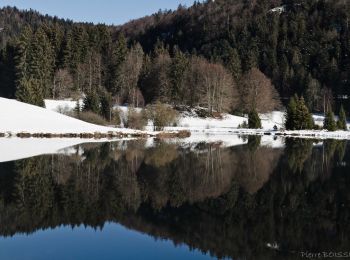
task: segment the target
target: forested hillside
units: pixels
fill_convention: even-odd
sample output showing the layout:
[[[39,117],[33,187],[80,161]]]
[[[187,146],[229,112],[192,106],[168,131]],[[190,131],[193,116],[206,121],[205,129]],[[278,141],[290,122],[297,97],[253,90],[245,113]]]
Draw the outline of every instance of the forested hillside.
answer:
[[[252,111],[264,112],[280,107],[281,102],[286,104],[289,98],[296,93],[304,96],[307,106],[314,111],[323,111],[324,107],[334,107],[335,99],[349,108],[345,96],[350,94],[350,33],[349,29],[350,7],[349,1],[335,0],[217,0],[194,4],[191,8],[180,7],[175,11],[164,11],[115,27],[103,25],[84,24],[41,15],[34,11],[22,11],[9,7],[0,9],[0,96],[14,97],[29,103],[43,105],[43,98],[62,98],[86,95],[85,109],[107,115],[112,102],[127,103],[138,106],[158,101],[175,105],[204,106],[211,111]]]
[[[159,39],[171,48],[177,45],[182,51],[202,55],[211,60],[223,62],[235,78],[239,78],[241,74],[256,66],[271,79],[282,97],[289,97],[296,92],[305,96],[310,107],[314,109],[320,109],[322,92],[332,92],[334,96],[349,94],[350,58],[350,33],[349,29],[350,7],[350,2],[342,0],[261,0],[257,1],[229,0],[208,1],[204,4],[196,4],[188,9],[181,7],[175,12],[161,12],[152,16],[130,22],[119,29],[133,40],[140,42],[146,51],[151,51]]]

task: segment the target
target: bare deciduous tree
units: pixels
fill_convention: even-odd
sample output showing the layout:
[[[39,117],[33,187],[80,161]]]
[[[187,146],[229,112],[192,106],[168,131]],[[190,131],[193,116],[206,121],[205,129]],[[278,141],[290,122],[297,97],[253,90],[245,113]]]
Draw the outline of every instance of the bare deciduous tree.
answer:
[[[206,60],[202,58],[194,57],[191,61],[191,66],[188,76],[188,87],[196,89],[199,96],[197,97],[199,105],[206,106],[210,112],[216,111],[219,112],[227,111],[231,110],[233,104],[235,104],[235,93],[236,89],[234,81],[230,73],[220,64],[210,63]],[[191,96],[195,95],[194,90],[193,93],[190,93]]]
[[[270,79],[265,76],[259,69],[253,68],[243,76],[240,82],[239,86],[240,106],[244,112],[248,112],[254,109],[258,112],[262,113],[271,111],[280,107],[281,105],[280,99],[278,94]]]
[[[54,78],[52,93],[52,97],[53,99],[58,98],[66,98],[71,96],[73,89],[73,79],[71,75],[67,69],[60,69],[55,73]]]
[[[138,107],[138,85],[137,87],[139,77],[142,67],[143,63],[143,59],[144,53],[140,44],[136,44],[136,45],[132,47],[128,53],[124,62],[122,65],[121,73],[122,77],[123,93],[130,102],[131,100],[131,104]]]

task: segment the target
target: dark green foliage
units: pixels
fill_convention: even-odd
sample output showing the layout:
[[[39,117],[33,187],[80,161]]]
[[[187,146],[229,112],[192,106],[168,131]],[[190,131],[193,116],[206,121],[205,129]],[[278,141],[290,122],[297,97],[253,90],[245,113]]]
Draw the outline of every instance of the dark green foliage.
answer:
[[[261,136],[254,135],[250,135],[249,137],[248,135],[248,147],[251,152],[255,152],[259,147],[261,143]]]
[[[242,73],[242,69],[241,60],[238,53],[236,49],[230,48],[227,59],[226,65],[228,69],[231,73],[233,78],[237,81],[240,77]]]
[[[262,128],[261,121],[259,116],[256,110],[255,109],[251,111],[248,115],[248,127],[251,129],[258,129]]]
[[[54,57],[53,50],[48,38],[43,29],[39,28],[35,33],[28,27],[26,27],[20,37],[17,43],[17,54],[15,58],[17,83],[16,97],[21,101],[40,106],[44,105],[43,99],[51,92],[51,84],[53,75]]]
[[[5,97],[14,98],[15,96],[15,85],[16,75],[15,62],[14,60],[16,48],[12,45],[7,45],[4,49],[0,50],[0,96]]]
[[[83,110],[86,111],[90,111],[94,113],[99,114],[101,110],[100,109],[100,99],[98,95],[95,91],[91,91],[91,92],[87,94],[84,100]]]
[[[100,108],[100,112],[103,117],[109,121],[113,120],[112,119],[112,98],[110,94],[108,92],[104,91],[100,94],[100,104],[101,104]]]
[[[339,130],[347,130],[347,120],[345,111],[343,107],[343,105],[341,105],[339,113],[339,120],[337,122],[337,126]]]
[[[74,111],[77,116],[78,118],[81,111],[81,108],[80,103],[81,102],[77,101],[75,106]]]
[[[313,120],[312,115],[309,111],[306,105],[303,97],[299,97],[296,95],[291,98],[287,108],[286,114],[286,118],[285,127],[288,130],[299,130],[312,129],[314,128],[314,124]]]
[[[298,100],[299,100],[297,96],[296,95],[291,98],[287,107],[287,109],[285,117],[285,128],[288,130],[295,130],[296,128],[296,120]]]
[[[312,120],[312,115],[306,105],[303,97],[301,97],[298,102],[296,114],[296,118],[297,122],[296,121],[297,128],[298,130],[307,129],[312,129],[314,125],[313,118]]]
[[[21,101],[27,103],[28,103],[39,106],[44,106],[44,98],[42,89],[40,87],[40,83],[37,79],[29,78],[28,80],[26,79],[22,79],[17,83],[17,87],[16,98]]]
[[[108,74],[106,86],[109,91],[113,95],[115,95],[121,92],[122,88],[121,83],[121,68],[122,64],[125,60],[127,53],[127,43],[125,38],[123,34],[120,34],[116,42],[117,43],[109,43],[111,46],[109,51],[108,60],[109,60],[107,65],[108,67]]]
[[[324,123],[324,129],[327,129],[329,131],[335,131],[337,129],[337,125],[335,121],[333,112],[332,111],[328,111],[325,116]]]
[[[288,163],[288,167],[292,173],[300,173],[304,170],[304,165],[308,158],[310,158],[312,151],[313,144],[313,140],[305,139],[286,139],[286,153],[288,154],[288,158],[287,163]]]
[[[176,48],[175,49],[174,53],[174,57],[172,60],[169,73],[171,88],[171,99],[173,102],[180,103],[184,100],[186,91],[185,89],[186,87],[185,80],[186,74],[189,68],[189,61],[186,55]]]

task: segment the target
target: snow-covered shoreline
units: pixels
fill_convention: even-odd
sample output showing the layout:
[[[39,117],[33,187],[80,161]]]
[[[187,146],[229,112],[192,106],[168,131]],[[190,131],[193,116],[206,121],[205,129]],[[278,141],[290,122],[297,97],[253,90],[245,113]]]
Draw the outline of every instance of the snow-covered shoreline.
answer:
[[[223,129],[215,128],[217,129],[193,130],[192,129],[191,133],[199,133],[209,135],[207,136],[214,135],[220,135],[224,134],[233,136],[236,135],[252,135],[267,136],[284,137],[301,138],[326,139],[337,139],[350,140],[350,131],[339,131],[329,132],[325,130],[302,130],[288,131],[290,130],[282,131],[278,131],[259,129],[239,129],[231,128]],[[176,127],[171,129],[176,130]]]
[[[155,137],[162,132],[154,132],[151,124],[148,125],[144,131],[125,128],[106,127],[85,122],[79,120],[56,112],[58,107],[63,105],[68,109],[73,109],[74,101],[54,101],[45,101],[48,108],[43,108],[20,102],[12,99],[0,98],[0,136],[11,137],[11,136],[26,137],[55,138],[59,137],[82,138],[80,139],[102,138]],[[201,118],[191,115],[182,115],[176,127],[166,127],[164,132],[171,133],[176,133],[180,131],[188,131],[192,134],[199,135],[231,136],[233,140],[235,135],[265,135],[291,137],[323,139],[345,139],[350,140],[350,131],[339,131],[329,132],[324,130],[278,131],[274,131],[275,126],[279,129],[283,128],[284,114],[282,111],[275,111],[270,113],[261,115],[262,129],[241,129],[237,127],[247,121],[247,118],[243,117],[226,114],[221,118]],[[319,124],[322,120],[322,116],[314,115],[315,123]],[[122,111],[127,112],[127,108],[123,107]]]

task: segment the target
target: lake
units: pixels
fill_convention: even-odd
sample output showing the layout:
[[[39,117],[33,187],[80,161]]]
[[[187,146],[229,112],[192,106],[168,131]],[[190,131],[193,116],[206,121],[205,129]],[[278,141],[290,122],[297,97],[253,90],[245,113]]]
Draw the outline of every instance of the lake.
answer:
[[[350,146],[346,140],[278,139],[267,143],[258,136],[240,137],[242,143],[226,144],[218,141],[210,142],[192,142],[135,140],[100,143],[82,144],[64,150],[59,153],[0,163],[0,259],[217,259],[291,259],[302,258],[304,252],[312,253],[323,252],[345,253],[350,251]]]

